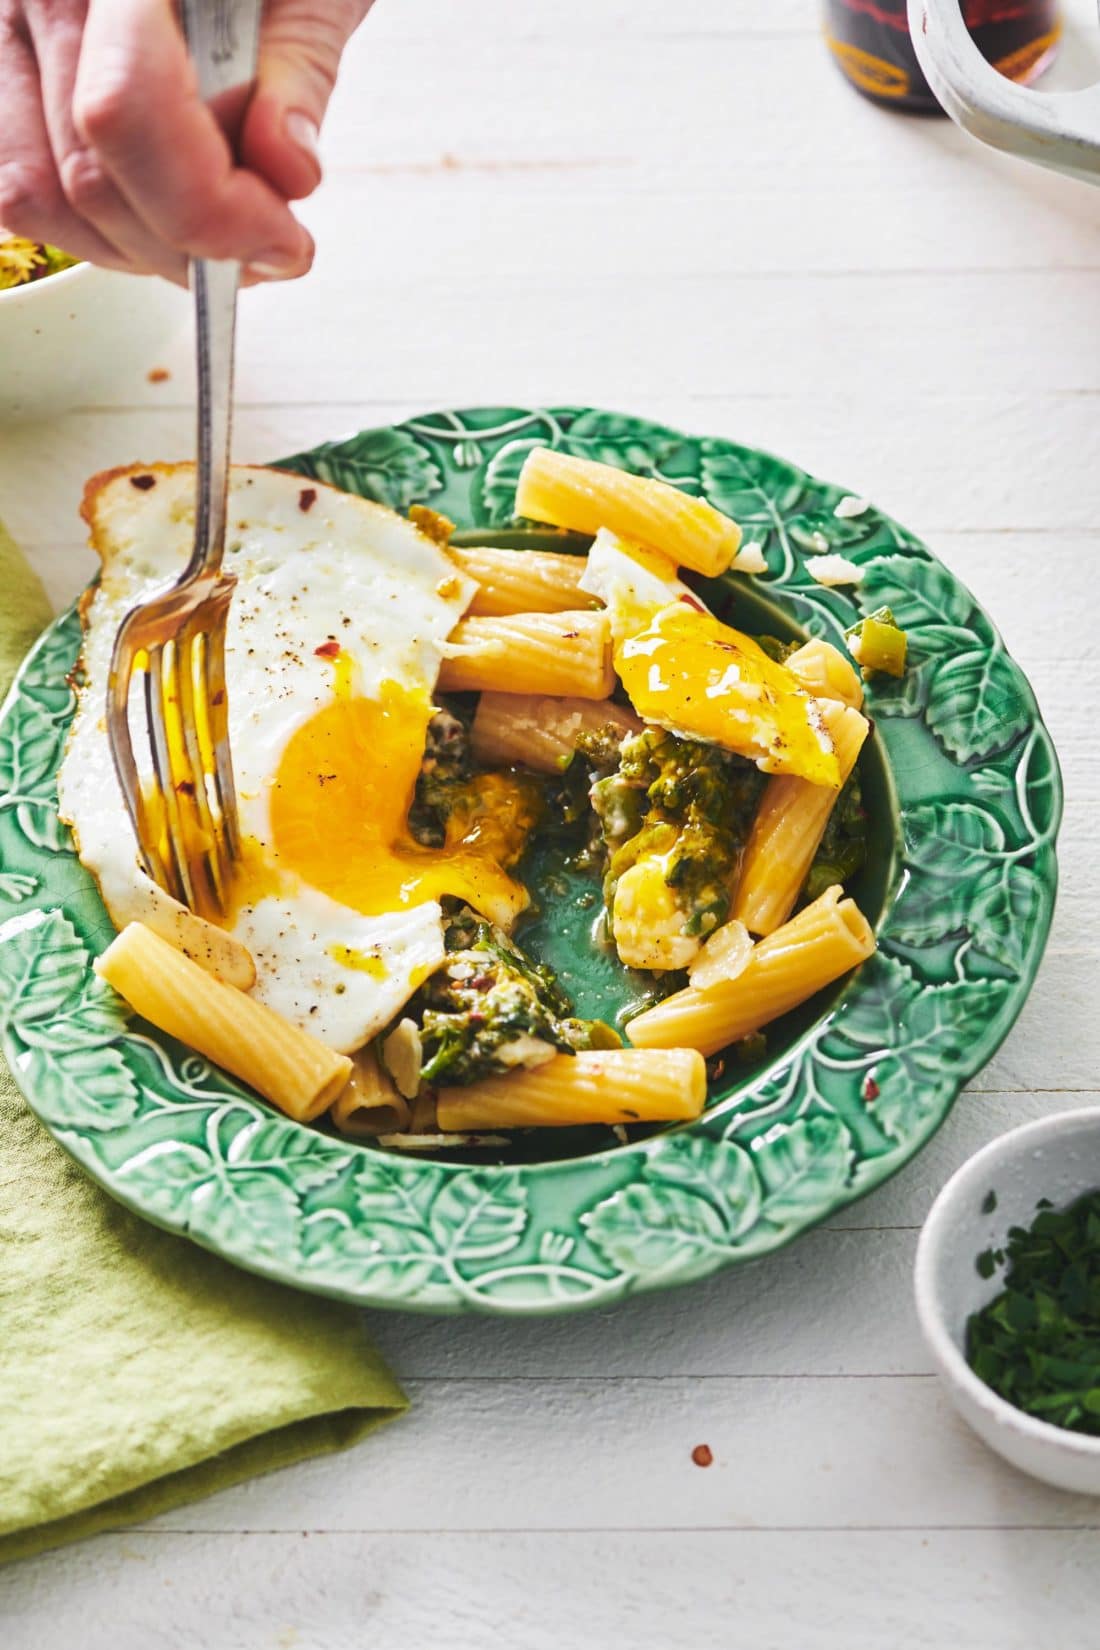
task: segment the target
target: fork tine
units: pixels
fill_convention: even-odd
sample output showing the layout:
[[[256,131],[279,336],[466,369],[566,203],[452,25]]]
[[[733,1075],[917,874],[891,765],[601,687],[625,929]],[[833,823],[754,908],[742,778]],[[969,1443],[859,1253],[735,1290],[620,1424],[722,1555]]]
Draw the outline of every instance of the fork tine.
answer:
[[[229,741],[228,708],[225,669],[225,620],[230,586],[217,622],[204,633],[203,664],[206,690],[204,696],[214,760],[213,778],[216,803],[220,813],[226,851],[231,862],[240,857],[237,801]]]
[[[225,836],[225,817],[220,808],[216,817],[211,807],[210,791],[216,787],[213,753],[204,750],[202,734],[203,702],[205,698],[205,658],[208,633],[198,628],[192,618],[177,638],[178,657],[179,709],[182,737],[190,771],[191,795],[198,818],[197,822],[204,844],[202,861],[210,896],[220,913],[226,913],[231,867]]]
[[[165,857],[166,885],[169,892],[191,909],[195,909],[195,893],[184,842],[179,800],[173,779],[170,741],[166,717],[166,707],[170,697],[178,704],[178,660],[175,642],[169,641],[149,649],[149,666],[145,680],[146,709],[154,767],[165,810],[167,853]],[[170,655],[170,661],[166,666],[165,655]]]

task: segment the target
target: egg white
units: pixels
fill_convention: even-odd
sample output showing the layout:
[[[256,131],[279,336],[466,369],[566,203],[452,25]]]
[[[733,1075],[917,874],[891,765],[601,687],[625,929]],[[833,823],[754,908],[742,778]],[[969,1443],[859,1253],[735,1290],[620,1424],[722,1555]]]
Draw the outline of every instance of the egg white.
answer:
[[[434,542],[401,516],[368,502],[285,472],[236,466],[231,475],[225,567],[238,576],[225,637],[230,730],[242,833],[262,845],[270,843],[269,787],[291,735],[331,701],[338,692],[333,661],[315,651],[331,640],[338,642],[356,694],[373,699],[387,680],[432,694],[445,641],[476,589]],[[113,766],[104,717],[112,645],[119,622],[130,606],[179,573],[190,554],[194,523],[194,467],[182,464],[118,472],[91,485],[84,507],[103,563],[101,582],[86,612],[81,698],[58,781],[62,817],[73,829],[82,862],[93,872],[115,927],[142,920],[172,938],[182,909],[144,875]],[[444,955],[440,905],[431,899],[394,913],[365,917],[303,883],[288,889],[243,907],[227,926],[256,962],[253,994],[339,1051],[357,1049],[386,1024]],[[135,486],[135,475],[154,477],[152,486]]]

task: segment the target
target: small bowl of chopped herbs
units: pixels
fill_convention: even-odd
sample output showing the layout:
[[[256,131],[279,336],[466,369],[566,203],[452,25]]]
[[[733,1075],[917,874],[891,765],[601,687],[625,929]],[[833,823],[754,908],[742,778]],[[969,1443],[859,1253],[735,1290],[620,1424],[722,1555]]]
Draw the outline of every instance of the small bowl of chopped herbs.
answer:
[[[36,420],[110,398],[122,387],[132,401],[168,341],[186,324],[189,308],[186,295],[159,279],[105,270],[75,259],[60,249],[12,235],[0,226],[0,419],[9,423]]]
[[[982,1439],[1016,1467],[1055,1486],[1100,1495],[1100,1107],[1053,1115],[1009,1132],[972,1157],[942,1189],[921,1232],[914,1278],[918,1311],[925,1337],[957,1410]]]

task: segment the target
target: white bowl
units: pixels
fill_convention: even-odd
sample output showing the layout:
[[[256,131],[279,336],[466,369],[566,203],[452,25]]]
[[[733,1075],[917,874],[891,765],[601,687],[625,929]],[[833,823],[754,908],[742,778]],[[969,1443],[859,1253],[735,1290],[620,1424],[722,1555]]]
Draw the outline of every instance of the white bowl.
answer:
[[[188,320],[188,295],[157,278],[133,276],[81,264],[25,285],[0,291],[0,421],[39,419],[92,403],[106,392],[132,386],[135,399],[149,369],[158,365],[157,354]]]
[[[1058,1114],[1024,1125],[998,1138],[966,1162],[946,1184],[933,1205],[919,1239],[915,1269],[916,1304],[923,1332],[950,1396],[961,1416],[990,1447],[1019,1469],[1059,1488],[1100,1495],[1100,1440],[1032,1418],[997,1396],[970,1368],[963,1353],[967,1318],[1003,1289],[1003,1266],[986,1280],[977,1273],[976,1258],[985,1251],[1003,1249],[1010,1226],[1031,1226],[1041,1197],[1060,1209],[1100,1187],[1100,1107]],[[989,1210],[990,1193],[995,1195],[995,1207]]]

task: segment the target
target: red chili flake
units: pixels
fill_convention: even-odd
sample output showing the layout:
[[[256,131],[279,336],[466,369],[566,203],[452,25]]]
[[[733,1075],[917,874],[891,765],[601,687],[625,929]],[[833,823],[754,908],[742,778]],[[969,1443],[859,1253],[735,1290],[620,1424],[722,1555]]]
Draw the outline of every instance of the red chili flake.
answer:
[[[169,370],[161,366],[157,366],[150,369],[147,375],[148,382],[156,384],[167,381],[171,377]]]
[[[219,706],[224,702],[225,696],[225,689],[219,689],[211,696],[211,706]]]
[[[308,512],[316,501],[317,497],[317,490],[314,488],[304,488],[299,491],[298,499],[299,509],[304,513]]]
[[[314,649],[315,656],[330,659],[335,659],[340,654],[341,650],[340,643],[334,639],[330,639]]]
[[[705,606],[692,595],[688,593],[682,593],[678,599],[699,612],[703,613],[707,612]]]
[[[707,1444],[700,1444],[693,1449],[691,1457],[694,1464],[703,1468],[709,1467],[713,1462],[713,1452]]]
[[[580,634],[575,631],[563,632],[563,639],[574,639]]]
[[[185,780],[176,783],[174,788],[177,793],[190,797],[194,797],[196,793],[195,783],[189,780]]]
[[[138,475],[131,475],[130,480],[132,486],[138,490],[145,491],[154,487],[156,483],[156,476],[149,474],[142,474]]]
[[[480,1027],[485,1023],[485,1019],[484,1015],[472,1011],[468,1017],[468,1023],[474,1027]]]
[[[868,1074],[864,1081],[862,1088],[862,1097],[865,1102],[872,1103],[879,1098],[881,1091],[879,1086],[873,1075]]]
[[[464,982],[468,988],[479,991],[489,988],[493,983],[493,976],[487,975],[478,975],[471,978]]]

